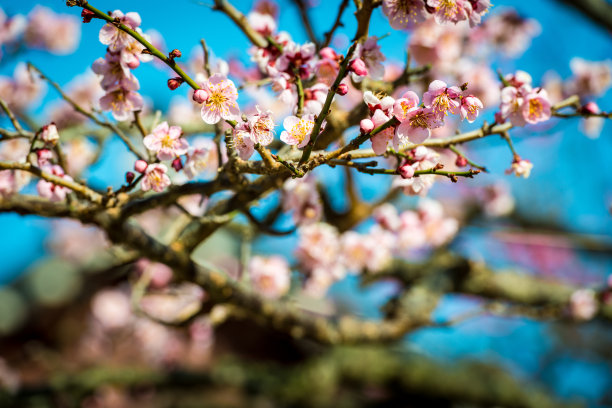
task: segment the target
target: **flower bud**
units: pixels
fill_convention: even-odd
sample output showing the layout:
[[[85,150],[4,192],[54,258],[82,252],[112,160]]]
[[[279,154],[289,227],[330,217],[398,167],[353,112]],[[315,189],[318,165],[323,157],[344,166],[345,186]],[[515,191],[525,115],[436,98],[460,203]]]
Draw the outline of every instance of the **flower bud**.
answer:
[[[135,177],[135,174],[133,173],[134,172],[128,171],[125,176],[126,182],[129,184],[131,184]]]
[[[51,123],[42,127],[41,132],[41,139],[46,143],[48,143],[52,145],[55,145],[59,139],[59,134],[57,130],[57,128],[54,122],[51,122]]]
[[[36,151],[38,164],[39,167],[42,167],[48,164],[49,164],[50,159],[52,159],[53,155],[51,151],[48,149],[40,149]]]
[[[146,170],[148,166],[147,162],[139,159],[139,160],[136,161],[134,167],[135,171],[136,171],[140,173],[144,173]]]
[[[173,49],[169,54],[169,58],[171,59],[178,58],[182,56],[182,53],[177,49]]]
[[[360,129],[363,134],[371,132],[374,128],[374,123],[369,119],[364,119],[360,121]]]
[[[408,179],[413,177],[415,173],[415,171],[414,167],[407,162],[398,168],[398,171],[401,177],[405,179]]]
[[[183,168],[183,165],[180,157],[178,157],[174,159],[172,163],[172,168],[173,166],[174,170],[178,172],[179,171]]]
[[[202,89],[196,89],[193,95],[193,100],[196,102],[201,104],[207,101],[209,97],[209,93],[206,90]]]
[[[175,78],[168,79],[167,83],[168,87],[170,90],[174,90],[181,86],[184,81],[183,79],[179,77],[175,77]]]
[[[83,9],[81,13],[81,17],[83,18],[83,23],[89,23],[92,19],[96,17],[94,13],[92,11],[85,9]]]
[[[463,167],[467,166],[468,163],[466,158],[463,156],[458,155],[456,159],[455,163],[457,167]]]
[[[356,75],[361,76],[365,76],[369,73],[368,72],[365,62],[361,59],[357,58],[350,62],[349,66],[349,70],[353,71]]]
[[[138,58],[134,58],[130,60],[131,61],[127,63],[127,66],[131,69],[135,69],[140,65],[140,61]]]
[[[348,92],[348,85],[344,83],[340,83],[336,92],[338,94],[342,96],[347,94]]]
[[[337,59],[338,55],[333,49],[329,47],[325,47],[319,51],[319,56],[320,54],[321,58],[327,59],[331,59],[333,60]]]
[[[598,106],[595,102],[588,102],[588,103],[583,106],[582,105],[581,111],[582,113],[589,114],[598,114],[601,112]]]

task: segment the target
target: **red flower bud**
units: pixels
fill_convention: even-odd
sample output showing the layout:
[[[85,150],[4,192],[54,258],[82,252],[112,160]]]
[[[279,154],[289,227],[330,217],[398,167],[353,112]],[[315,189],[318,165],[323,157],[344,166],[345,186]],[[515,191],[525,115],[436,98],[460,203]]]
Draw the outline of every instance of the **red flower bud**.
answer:
[[[460,167],[464,167],[468,165],[467,159],[463,156],[458,155],[455,162],[456,166]]]
[[[359,76],[365,76],[369,73],[368,72],[365,62],[361,59],[357,58],[350,62],[349,69]]]
[[[169,54],[169,58],[171,59],[178,58],[182,56],[182,53],[177,49],[173,49]]]
[[[85,9],[83,9],[81,13],[81,17],[83,18],[83,23],[88,23],[93,19],[91,18],[96,18],[95,13],[89,10]]]
[[[172,167],[178,172],[179,171],[183,168],[183,165],[180,157],[178,157],[174,159],[172,163]]]
[[[319,51],[319,54],[322,58],[334,60],[337,59],[338,55],[333,49],[329,47],[325,47]]]
[[[148,166],[147,162],[143,160],[137,160],[135,163],[134,167],[135,171],[139,172],[140,173],[144,173],[146,170]]]
[[[342,96],[347,94],[348,92],[348,85],[344,83],[339,84],[337,91],[336,92],[336,93]]]
[[[601,112],[598,106],[595,102],[588,102],[588,103],[584,105],[581,109],[582,113],[589,114],[598,114]]]
[[[414,167],[407,162],[406,161],[403,165],[398,168],[398,171],[401,177],[405,179],[408,179],[413,177],[415,173],[415,171]]]
[[[135,174],[133,172],[129,171],[128,171],[125,176],[127,184],[131,184],[135,177]]]
[[[171,90],[174,90],[181,86],[184,81],[183,79],[179,77],[174,77],[176,78],[172,78],[167,81],[168,88]]]

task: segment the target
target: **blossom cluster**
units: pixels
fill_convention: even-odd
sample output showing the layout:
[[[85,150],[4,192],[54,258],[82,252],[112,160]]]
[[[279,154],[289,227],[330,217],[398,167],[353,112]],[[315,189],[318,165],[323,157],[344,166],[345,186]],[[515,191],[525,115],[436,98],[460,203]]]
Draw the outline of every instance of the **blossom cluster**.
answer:
[[[501,100],[500,111],[496,118],[500,124],[508,120],[515,126],[523,126],[527,124],[534,124],[546,121],[550,119],[552,114],[551,109],[552,105],[546,90],[540,87],[536,88],[532,88],[532,79],[530,75],[523,71],[518,71],[514,74],[510,74],[505,77],[504,86],[501,92]]]
[[[102,76],[101,85],[106,93],[100,100],[100,107],[104,110],[110,110],[114,118],[119,121],[125,121],[132,118],[133,112],[142,110],[144,103],[142,96],[136,92],[140,87],[138,80],[131,71],[139,66],[141,62],[151,61],[152,56],[142,53],[144,46],[127,33],[121,30],[114,24],[106,23],[100,31],[99,38],[101,43],[107,45],[107,52],[104,58],[100,58],[93,63],[92,69],[95,73]],[[119,10],[111,12],[111,16],[126,26],[146,36],[139,27],[141,23],[140,15],[135,12],[129,12],[125,14]]]
[[[407,91],[397,99],[387,96],[380,98],[369,91],[364,92],[364,100],[368,107],[372,118],[361,120],[361,129],[363,133],[368,133],[377,127],[386,123],[394,117],[400,124],[391,126],[371,137],[373,151],[378,155],[386,153],[389,142],[392,141],[394,149],[399,150],[410,143],[415,144],[422,143],[431,136],[431,130],[442,127],[446,118],[449,114],[459,114],[461,118],[473,122],[484,107],[481,101],[476,97],[467,92],[467,87],[449,86],[441,80],[436,80],[430,83],[429,88],[423,95],[423,105],[419,104],[419,96],[413,91]]]
[[[415,211],[409,210],[398,213],[393,205],[387,204],[377,207],[374,213],[375,223],[366,234],[353,231],[347,231],[341,234],[332,225],[320,222],[304,225],[298,230],[299,240],[295,253],[297,259],[306,276],[304,291],[312,296],[322,296],[333,283],[345,277],[347,272],[358,273],[366,270],[374,274],[387,266],[393,257],[407,257],[418,251],[440,246],[447,242],[457,233],[459,225],[456,219],[446,216],[441,203],[430,199],[422,199]]]
[[[491,5],[490,0],[383,0],[383,13],[387,16],[392,27],[399,30],[413,28],[416,24],[425,21],[431,14],[436,23],[441,24],[452,23],[456,24],[462,21],[469,21],[470,26],[475,26],[479,24],[483,15],[487,12]]]

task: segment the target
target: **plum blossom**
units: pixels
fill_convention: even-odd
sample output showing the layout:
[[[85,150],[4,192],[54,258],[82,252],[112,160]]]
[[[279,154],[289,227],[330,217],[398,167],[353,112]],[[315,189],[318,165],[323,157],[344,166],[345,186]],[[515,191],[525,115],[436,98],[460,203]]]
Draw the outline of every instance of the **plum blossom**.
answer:
[[[410,195],[418,195],[425,196],[434,183],[435,181],[435,176],[425,174],[417,177],[405,178],[399,177],[395,178],[392,184],[393,187],[399,187],[403,188],[404,193]],[[418,146],[418,147],[410,151],[411,158],[406,160],[401,166],[409,166],[413,167],[414,171],[420,170],[424,170],[432,168],[439,162],[439,154],[423,146]]]
[[[390,24],[395,30],[400,30],[413,28],[415,24],[424,21],[426,17],[424,3],[422,0],[383,0],[383,12],[389,19]]]
[[[235,149],[237,150],[241,159],[246,160],[251,157],[254,152],[254,142],[252,136],[251,130],[248,124],[242,122],[237,124],[233,130],[233,141]]]
[[[314,70],[315,64],[314,58],[316,54],[316,48],[315,44],[309,42],[302,45],[297,44],[293,42],[290,42],[283,47],[283,52],[277,60],[275,66],[278,71],[293,74],[293,70],[297,70],[299,75],[303,79],[308,79],[312,74]]]
[[[384,268],[391,260],[392,254],[392,249],[395,243],[395,239],[391,233],[376,226],[367,234],[363,234],[353,231],[347,231],[341,235],[341,255],[343,265],[349,270],[356,272],[366,269],[371,272],[377,272]]]
[[[525,96],[522,107],[522,112],[525,122],[532,124],[549,120],[551,116],[551,103],[548,97],[547,90],[541,89],[531,91]]]
[[[433,111],[429,108],[412,108],[406,112],[405,120],[397,127],[396,134],[396,138],[398,147],[409,142],[418,144],[423,142],[431,136],[431,131],[430,129],[442,126],[442,122],[438,119]]]
[[[254,142],[266,146],[273,142],[274,136],[274,129],[275,125],[270,109],[263,112],[256,105],[257,114],[251,116],[248,120],[249,127],[251,131],[252,138]]]
[[[270,36],[276,32],[277,28],[277,24],[273,16],[269,14],[265,13],[261,13],[256,11],[251,11],[247,16],[248,21],[250,26],[259,33],[264,36]]]
[[[312,113],[310,114],[318,115],[322,109],[327,96],[328,90],[328,86],[323,83],[317,83],[311,87],[304,90],[304,106],[303,113],[306,114]]]
[[[588,61],[578,57],[574,57],[570,62],[570,65],[573,75],[565,85],[565,91],[567,95],[577,94],[583,97],[592,96],[601,96],[609,89],[612,82],[612,61],[608,60],[597,62]]]
[[[355,50],[355,59],[359,59],[364,62],[368,72],[367,74],[371,79],[378,80],[382,80],[385,72],[384,65],[381,63],[387,59],[380,50],[380,47],[377,42],[378,38],[374,36],[370,36],[365,42],[358,44]],[[359,75],[353,75],[353,79],[358,82],[362,79]]]
[[[438,24],[443,24],[449,22],[456,23],[460,21],[468,19],[469,12],[471,12],[471,6],[468,0],[426,0],[428,6],[434,8],[433,16]]]
[[[394,138],[395,130],[393,127],[389,127],[371,137],[372,148],[377,155],[381,155],[385,153],[388,147],[388,143]],[[371,119],[372,127],[375,128],[384,124],[392,118],[383,113],[380,109],[375,111]]]
[[[31,74],[26,64],[20,61],[16,66],[12,77],[0,76],[0,96],[13,110],[24,110],[32,104],[41,100],[41,96],[46,89],[46,84],[40,80],[37,76]]]
[[[63,55],[71,53],[77,48],[80,38],[80,23],[78,19],[71,15],[61,14],[57,14],[47,7],[37,6],[28,14],[28,21],[24,36],[26,42],[30,47],[42,49],[49,51],[53,53]]]
[[[530,45],[533,38],[541,33],[541,25],[535,20],[522,17],[515,10],[511,9],[498,13],[487,18],[482,25],[472,30],[470,34],[470,41],[475,46],[482,46],[482,42],[490,44],[498,51],[508,57],[516,57],[524,53]]]
[[[490,217],[501,217],[509,214],[515,209],[515,201],[508,186],[503,183],[496,183],[484,188],[479,196],[484,213]]]
[[[461,102],[460,101],[461,91],[458,86],[448,87],[445,82],[439,80],[435,80],[430,83],[428,91],[423,94],[423,102],[425,106],[430,107],[436,118],[442,120],[449,112],[452,114],[459,114]]]
[[[99,39],[101,43],[107,45],[110,51],[116,53],[129,46],[129,45],[134,39],[127,33],[121,30],[113,24],[107,22],[101,29],[99,35]],[[139,27],[141,23],[141,16],[136,12],[129,12],[125,14],[119,10],[116,10],[111,13],[111,17],[118,19],[120,23],[126,25],[128,28],[135,29]]]
[[[510,169],[506,169],[506,174],[510,174],[514,173],[517,177],[521,177],[528,178],[534,165],[528,160],[522,159],[520,157],[516,157],[513,161]]]
[[[92,65],[92,71],[97,74],[103,76],[100,84],[103,89],[107,90],[116,86],[135,88],[136,91],[139,87],[138,81],[131,72],[127,65],[123,64],[118,54],[107,53],[105,58],[98,58]]]
[[[18,192],[30,182],[31,178],[30,173],[24,171],[14,170],[0,170],[0,197],[7,197]]]
[[[253,256],[250,261],[248,267],[250,281],[255,291],[265,297],[271,299],[276,299],[286,294],[290,288],[290,277],[291,273],[289,265],[285,258],[278,256],[265,257],[257,256]]]
[[[128,295],[122,291],[117,289],[104,289],[95,294],[91,302],[91,310],[94,317],[105,329],[114,330],[125,327],[133,321],[134,317],[132,313],[132,306]]]
[[[193,145],[189,150],[185,164],[183,169],[188,178],[192,179],[204,172],[212,173],[216,171],[219,166],[217,148],[213,140],[206,138],[198,138],[193,141]]]
[[[340,251],[341,250],[338,231],[333,226],[323,223],[316,223],[303,226],[298,230],[299,240],[295,253],[298,260],[302,266],[309,270],[322,266],[332,266],[338,262]]]
[[[168,187],[171,183],[169,176],[167,174],[167,167],[163,164],[149,164],[144,174],[144,176],[141,182],[141,187],[142,191],[147,191],[152,190],[156,192],[161,192]]]
[[[462,97],[460,111],[462,120],[466,119],[470,123],[474,122],[478,115],[480,110],[484,109],[484,106],[480,99],[472,95]]]
[[[110,110],[114,118],[118,121],[125,121],[131,119],[132,112],[143,109],[144,101],[141,95],[135,92],[138,88],[137,84],[129,87],[122,87],[117,85],[107,90],[107,92],[100,100],[100,107],[104,110]]]
[[[293,211],[293,218],[295,223],[299,225],[316,222],[320,220],[323,212],[322,203],[316,185],[316,181],[314,177],[309,174],[303,178],[288,179],[283,186],[283,211]]]
[[[299,148],[302,148],[307,145],[310,140],[315,121],[313,114],[308,114],[300,118],[293,116],[286,117],[282,124],[285,130],[281,133],[280,140],[289,145],[295,145]],[[321,128],[321,131],[324,127],[325,121]]]
[[[144,137],[143,142],[146,148],[156,154],[159,160],[170,160],[187,153],[189,146],[187,141],[182,136],[182,129],[178,126],[169,126],[167,122],[165,121],[153,128],[152,133]]]
[[[596,299],[596,295],[594,291],[590,289],[579,289],[572,293],[569,306],[572,317],[577,320],[584,320],[582,321],[590,320],[597,314],[598,308],[598,303]]]
[[[37,188],[39,195],[52,201],[63,201],[71,190],[69,188],[55,184],[42,178],[37,184]],[[41,169],[45,172],[68,181],[73,181],[72,177],[65,174],[61,166],[57,165],[50,165]]]
[[[234,120],[239,116],[240,112],[237,102],[238,95],[234,82],[219,74],[213,74],[204,84],[203,89],[208,92],[209,96],[207,100],[203,105],[201,111],[202,118],[206,124],[215,124],[222,120]]]

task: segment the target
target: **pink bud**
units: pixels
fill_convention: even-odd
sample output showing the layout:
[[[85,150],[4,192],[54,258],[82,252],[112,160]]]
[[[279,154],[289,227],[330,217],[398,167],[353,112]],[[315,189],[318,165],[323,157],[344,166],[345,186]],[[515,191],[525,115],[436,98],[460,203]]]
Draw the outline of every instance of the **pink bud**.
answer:
[[[146,170],[148,166],[147,162],[139,159],[139,160],[136,161],[134,167],[135,170],[140,173],[144,173]]]
[[[178,157],[174,159],[172,163],[172,167],[178,172],[179,171],[183,168],[183,165],[180,157]]]
[[[398,171],[401,177],[405,179],[408,179],[413,177],[415,172],[415,170],[413,166],[406,162],[401,166],[399,167]]]
[[[49,164],[50,159],[52,159],[53,155],[51,151],[48,149],[40,149],[36,151],[37,155],[38,165],[40,167],[42,167],[48,164]]]
[[[134,172],[128,171],[125,176],[126,180],[126,181],[129,185],[134,180],[135,176]]]
[[[588,102],[588,103],[583,106],[582,106],[581,110],[583,113],[590,114],[599,114],[600,110],[598,106],[595,102]]]
[[[50,144],[55,145],[59,139],[59,134],[56,126],[54,122],[51,122],[51,123],[42,127],[40,135],[42,140],[46,143]]]
[[[360,129],[363,134],[371,132],[374,128],[374,124],[372,120],[368,119],[364,119],[360,121]]]
[[[502,113],[498,111],[494,115],[496,125],[497,124],[501,124],[505,123],[505,119],[502,115]]]
[[[348,92],[348,85],[344,83],[339,84],[337,91],[336,92],[336,93],[342,96],[347,94]]]
[[[170,90],[174,90],[181,86],[184,81],[183,79],[179,77],[175,77],[175,78],[168,79],[167,83],[168,87]]]
[[[140,60],[137,58],[133,58],[133,60],[132,58],[128,64],[127,62],[127,66],[131,69],[136,69],[140,64]]]
[[[338,55],[333,49],[329,47],[325,47],[319,51],[321,58],[330,59],[334,60],[337,59]]]
[[[455,162],[456,166],[460,167],[464,167],[468,165],[467,159],[463,156],[458,155]]]
[[[358,58],[350,62],[349,69],[359,76],[365,76],[369,73],[368,72],[365,62],[361,59]]]
[[[169,58],[171,59],[178,58],[182,56],[182,53],[177,49],[173,49],[169,54]]]
[[[205,102],[209,99],[209,94],[206,90],[202,89],[196,89],[193,95],[193,100],[200,104]]]

